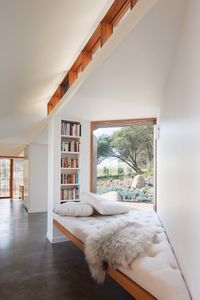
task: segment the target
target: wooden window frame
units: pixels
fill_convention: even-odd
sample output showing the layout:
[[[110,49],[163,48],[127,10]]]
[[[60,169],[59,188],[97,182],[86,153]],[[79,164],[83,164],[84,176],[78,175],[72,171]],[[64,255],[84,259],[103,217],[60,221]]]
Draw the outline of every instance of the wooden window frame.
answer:
[[[94,130],[99,129],[97,128],[117,127],[135,126],[156,125],[157,123],[157,119],[155,118],[143,118],[139,119],[131,119],[107,120],[95,121],[91,121],[90,126],[90,192],[94,192],[94,164],[94,143],[93,134]],[[156,197],[157,193],[156,194],[157,188],[157,181],[156,170],[154,170],[155,174],[155,190],[154,209],[156,212],[157,208],[157,201]],[[156,141],[154,145],[155,147],[154,151],[155,161],[155,169],[156,167],[156,160],[157,146]]]

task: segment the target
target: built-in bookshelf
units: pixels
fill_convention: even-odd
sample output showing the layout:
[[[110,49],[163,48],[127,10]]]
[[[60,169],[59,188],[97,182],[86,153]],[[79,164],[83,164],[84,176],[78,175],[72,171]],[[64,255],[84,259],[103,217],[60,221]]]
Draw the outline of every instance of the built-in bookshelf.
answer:
[[[60,167],[61,183],[60,202],[63,203],[67,201],[78,200],[80,192],[80,152],[81,130],[81,124],[78,122],[65,120],[61,120],[61,162]]]

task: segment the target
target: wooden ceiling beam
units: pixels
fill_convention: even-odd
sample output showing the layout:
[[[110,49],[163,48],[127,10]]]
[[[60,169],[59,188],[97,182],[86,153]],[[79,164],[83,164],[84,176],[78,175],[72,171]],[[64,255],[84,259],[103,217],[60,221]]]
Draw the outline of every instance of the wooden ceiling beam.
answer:
[[[101,26],[99,25],[96,29],[94,33],[93,33],[91,37],[84,48],[85,51],[93,53],[95,51],[93,51],[96,45],[100,42],[101,34]]]
[[[71,69],[70,70],[68,74],[69,78],[68,76],[69,80],[69,86],[71,86],[75,80],[76,80],[78,75],[77,76],[77,72]]]
[[[101,25],[101,48],[105,43],[108,39],[109,39],[113,32],[113,26],[112,24],[105,21],[102,21],[100,25]]]
[[[128,3],[130,6],[130,0],[115,0],[114,2],[103,19],[103,21],[110,23],[113,23],[115,18],[119,14],[122,9],[123,11],[123,7],[127,5]]]
[[[73,64],[69,71],[48,103],[47,108],[48,114],[50,113],[68,89],[75,81],[78,77],[78,73],[83,71],[85,69],[92,59],[93,54],[101,47],[103,46],[113,33],[113,29],[119,22],[126,13],[126,12],[134,7],[139,0],[115,0],[106,14],[92,35],[79,55]]]
[[[90,52],[88,52],[84,50],[81,52],[81,57],[82,61],[81,66],[82,64],[82,72],[90,62],[92,59],[92,53]]]

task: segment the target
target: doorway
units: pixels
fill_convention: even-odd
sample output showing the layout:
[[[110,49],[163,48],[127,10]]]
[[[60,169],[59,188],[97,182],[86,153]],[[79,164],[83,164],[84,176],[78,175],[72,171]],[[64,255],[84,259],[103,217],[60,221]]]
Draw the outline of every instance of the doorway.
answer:
[[[0,199],[5,198],[20,198],[20,187],[23,187],[23,164],[24,162],[23,158],[10,158],[2,157],[4,158],[0,158]]]
[[[104,121],[92,122],[91,125],[91,191],[96,192],[101,195],[111,193],[118,200],[129,206],[144,209],[156,209],[156,154],[156,144],[154,140],[154,126],[156,123],[156,119],[139,119],[135,120]]]

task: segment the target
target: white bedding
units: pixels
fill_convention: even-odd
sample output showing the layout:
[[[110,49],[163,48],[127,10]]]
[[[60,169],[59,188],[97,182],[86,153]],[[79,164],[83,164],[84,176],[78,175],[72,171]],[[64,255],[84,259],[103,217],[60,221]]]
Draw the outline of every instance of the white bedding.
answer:
[[[91,232],[93,232],[99,228],[104,224],[112,222],[116,220],[133,220],[143,224],[148,224],[157,234],[157,239],[150,249],[136,258],[130,269],[120,268],[120,271],[127,275],[130,278],[152,294],[159,300],[187,300],[191,299],[176,260],[166,236],[163,228],[156,214],[151,211],[143,211],[132,209],[127,213],[122,215],[108,216],[72,217],[62,217],[54,213],[52,217],[56,220],[74,235],[83,242],[84,242],[87,235]]]

